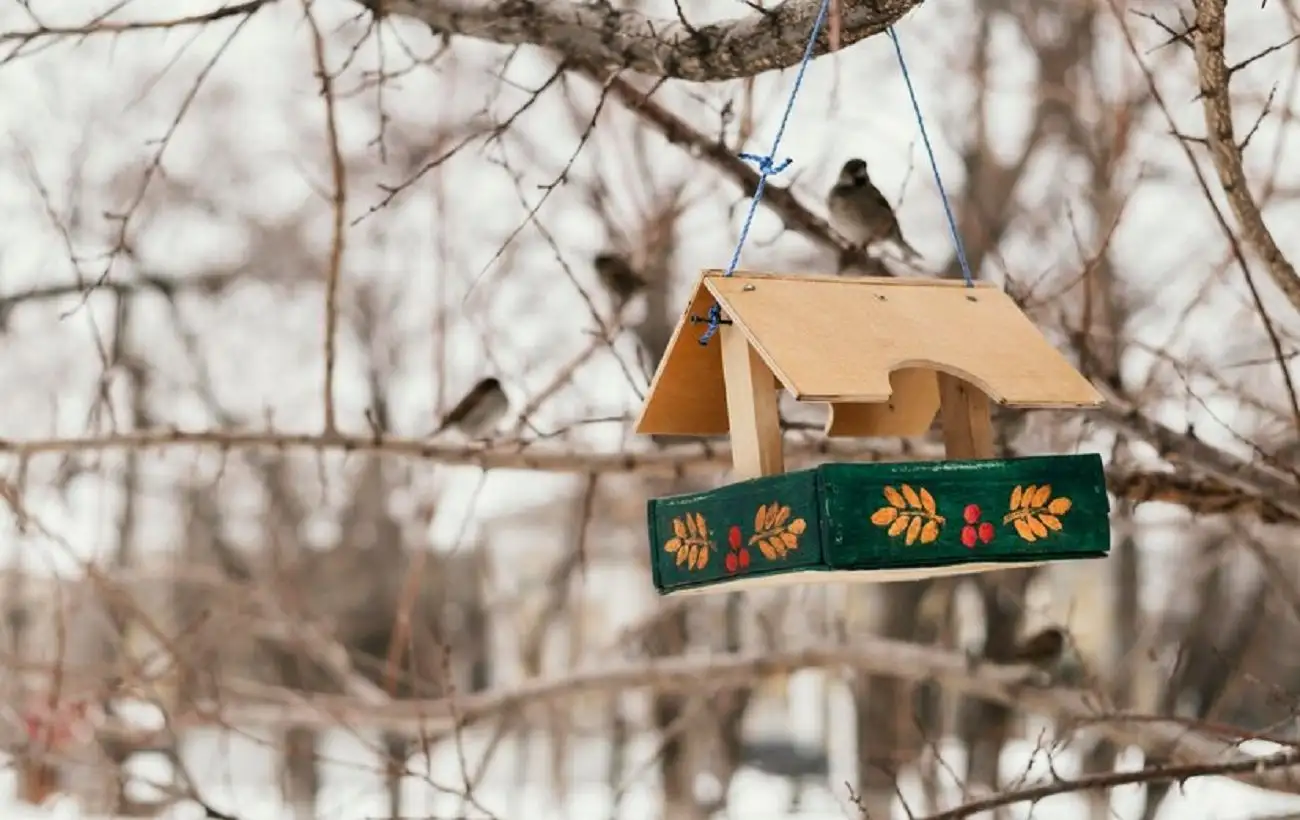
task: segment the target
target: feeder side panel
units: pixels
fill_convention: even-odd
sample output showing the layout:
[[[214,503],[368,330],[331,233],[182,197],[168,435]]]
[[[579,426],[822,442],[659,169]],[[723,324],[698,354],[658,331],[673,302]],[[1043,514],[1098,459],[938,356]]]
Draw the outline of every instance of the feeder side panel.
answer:
[[[1101,457],[1095,454],[1000,460],[833,464],[818,468],[821,473],[829,569],[840,570],[937,567],[971,563],[1025,562],[1104,557],[1110,546],[1109,506]]]
[[[709,491],[650,500],[648,509],[651,561],[654,583],[660,593],[789,571],[825,569],[826,565],[821,535],[823,531],[816,470],[804,470],[740,482]]]

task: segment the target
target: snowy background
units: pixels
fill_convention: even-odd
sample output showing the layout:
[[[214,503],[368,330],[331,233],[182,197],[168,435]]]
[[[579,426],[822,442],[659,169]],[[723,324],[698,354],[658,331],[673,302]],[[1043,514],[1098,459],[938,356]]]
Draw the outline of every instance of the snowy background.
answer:
[[[118,304],[105,290],[7,303],[0,314],[0,440],[80,437],[130,429],[131,379],[113,358],[125,347],[148,374],[151,425],[207,430],[228,424],[313,432],[323,425],[323,280],[332,227],[329,142],[303,7],[285,0],[244,18],[170,30],[44,38],[0,67],[0,298],[70,284],[232,276],[218,292],[181,288],[173,303],[151,291],[133,299],[127,338],[119,338]],[[700,268],[726,265],[747,206],[736,186],[659,137],[612,100],[599,107],[597,86],[571,77],[529,100],[555,68],[549,54],[459,38],[430,65],[441,41],[416,21],[392,19],[376,37],[358,4],[323,0],[314,6],[336,78],[340,147],[348,169],[347,244],[342,269],[337,406],[341,430],[366,433],[367,361],[380,349],[394,434],[419,438],[482,374],[497,373],[519,408],[591,345],[592,311],[609,312],[589,263],[595,252],[638,245],[649,213],[668,195],[680,202],[665,298],[674,316]],[[1121,370],[1133,385],[1158,385],[1142,396],[1145,411],[1239,455],[1287,426],[1279,378],[1249,297],[1176,136],[1205,132],[1191,53],[1134,12],[1160,12],[1174,26],[1180,4],[1135,3],[1121,9],[1175,123],[1149,103],[1124,116],[1126,150],[1111,171],[1115,230],[1084,197],[1092,171],[1050,137],[1034,153],[1013,193],[1017,214],[981,274],[1029,297],[1030,312],[1059,341],[1080,309],[1075,277],[1106,244],[1130,305]],[[816,213],[843,160],[861,155],[898,211],[909,241],[940,269],[954,251],[890,39],[877,35],[811,65],[779,154],[795,161],[779,179]],[[486,543],[497,596],[522,591],[572,542],[571,530],[526,520],[570,500],[581,484],[574,475],[496,471],[409,461],[386,505],[433,552]],[[73,577],[120,552],[125,456],[93,453],[79,459],[43,458],[27,463],[26,507],[47,529],[0,520],[0,559],[35,575]],[[928,0],[897,26],[947,189],[967,196],[963,148],[979,139],[970,59],[980,3]],[[242,545],[258,544],[267,501],[251,485],[250,468],[213,452],[176,448],[143,457],[132,546],[140,565],[168,565],[187,536],[182,491],[207,481],[219,493],[226,528]],[[1248,175],[1267,189],[1266,216],[1284,253],[1300,250],[1294,224],[1300,179],[1292,117],[1298,49],[1288,45],[1258,60],[1233,80],[1242,130],[1274,95],[1246,156]],[[630,331],[586,361],[532,419],[543,431],[574,427],[560,439],[581,451],[618,449],[633,440],[627,420],[580,425],[580,421],[635,416],[649,376]],[[606,531],[578,585],[586,665],[618,659],[593,651],[659,606],[646,577],[639,531]],[[272,739],[196,734],[184,747],[209,801],[248,820],[284,816]],[[767,152],[793,80],[792,69],[744,83],[668,84],[654,98],[708,135],[752,131],[742,151]],[[989,145],[1004,162],[1021,152],[1035,110],[1039,65],[1010,4],[992,23],[985,116]],[[1088,74],[1060,94],[1090,122],[1120,121],[1121,102],[1146,88],[1110,5],[1099,4]],[[549,774],[519,782],[521,746],[510,746],[476,795],[497,817],[604,817],[611,803],[599,776],[574,780],[570,804],[554,808]],[[1154,619],[1185,585],[1189,518],[1156,504],[1138,511],[1142,612]],[[383,804],[373,743],[341,731],[327,734],[320,817],[378,816]],[[212,5],[0,0],[0,55],[34,27],[81,26],[112,7],[115,21],[201,13]],[[338,540],[356,463],[329,456],[292,465],[309,510],[298,536],[304,548],[322,549]],[[1163,818],[1233,820],[1300,809],[1300,800],[1209,778],[1189,782],[1164,804]],[[1054,570],[1054,596],[1031,616],[1067,618],[1086,642],[1110,629],[1107,569]],[[834,270],[835,256],[759,209],[741,265],[758,270]],[[1284,41],[1298,24],[1294,3],[1232,6],[1228,63]],[[458,816],[460,799],[435,787],[461,778],[455,749],[441,748],[432,763],[411,760],[406,816]],[[802,817],[855,817],[842,783],[853,779],[851,718],[832,720],[830,789],[811,789]],[[729,787],[731,817],[781,817],[787,784],[743,769]],[[622,818],[660,817],[654,738],[632,742],[628,757],[643,771],[624,799]],[[484,124],[504,122],[524,107],[499,139],[476,139],[391,201],[387,191]],[[748,13],[741,2],[702,0],[684,5],[698,24]],[[607,743],[593,738],[575,746],[570,771],[604,772]],[[774,733],[815,719],[765,703],[750,720]],[[527,614],[500,625],[499,664],[507,682],[523,675],[509,638]],[[1019,811],[1040,818],[1085,817],[1082,801],[1062,796]],[[1287,340],[1300,324],[1261,274],[1256,277]],[[1114,791],[1114,817],[1137,817],[1138,786]],[[608,489],[606,508],[636,515],[643,495]],[[1003,775],[1024,773],[1029,743],[1006,748]],[[1103,448],[1107,436],[1090,429],[1066,439],[1084,449]],[[1067,36],[1042,12],[1033,21],[1045,43]],[[547,650],[547,669],[568,668],[570,648]],[[675,18],[673,2],[641,4],[643,14]],[[77,816],[67,799],[34,816]],[[1221,201],[1203,146],[1191,146]],[[942,757],[960,770],[962,750],[954,740]],[[832,713],[849,716],[853,704],[837,694]]]

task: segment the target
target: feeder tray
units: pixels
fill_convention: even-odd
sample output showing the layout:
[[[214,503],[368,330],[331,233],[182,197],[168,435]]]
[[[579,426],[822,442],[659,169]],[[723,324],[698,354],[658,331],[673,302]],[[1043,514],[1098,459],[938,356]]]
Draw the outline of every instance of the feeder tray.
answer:
[[[661,593],[736,589],[743,585],[852,580],[906,580],[1106,556],[1109,548],[1109,506],[1101,458],[1095,454],[994,459],[990,400],[1015,408],[1076,409],[1100,406],[1101,397],[999,288],[950,280],[800,276],[704,271],[653,380],[636,431],[643,434],[708,436],[730,434],[736,483],[710,491],[651,500],[648,511],[652,573]],[[786,474],[777,406],[782,387],[800,401],[830,404],[825,434],[834,437],[923,436],[940,415],[947,461],[831,464]],[[716,340],[701,346],[692,317],[704,316],[716,299],[725,318]]]

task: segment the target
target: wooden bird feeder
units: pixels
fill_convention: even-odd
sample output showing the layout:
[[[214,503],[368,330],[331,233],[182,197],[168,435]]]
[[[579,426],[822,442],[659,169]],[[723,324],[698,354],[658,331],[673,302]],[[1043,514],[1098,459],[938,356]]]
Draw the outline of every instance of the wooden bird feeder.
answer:
[[[1100,406],[1101,397],[999,288],[950,280],[791,276],[713,271],[704,272],[652,382],[636,429],[639,434],[730,436],[736,482],[711,491],[656,499],[648,503],[651,561],[656,588],[662,593],[700,591],[749,583],[862,580],[905,580],[1105,556],[1109,548],[1109,507],[1101,458],[1095,454],[994,459],[990,399],[1009,407],[1077,409]],[[826,464],[813,469],[785,473],[778,409],[781,387],[800,401],[830,404],[826,434],[835,437],[921,436],[939,415],[947,459],[936,462]],[[693,316],[704,316],[716,300],[724,318],[717,337],[702,347]]]

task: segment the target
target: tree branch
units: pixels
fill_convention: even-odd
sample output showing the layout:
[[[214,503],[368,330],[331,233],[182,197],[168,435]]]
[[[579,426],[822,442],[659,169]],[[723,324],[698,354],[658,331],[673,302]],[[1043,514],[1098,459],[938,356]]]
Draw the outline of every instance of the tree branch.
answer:
[[[633,113],[639,116],[671,144],[702,160],[737,183],[746,196],[753,196],[760,176],[753,166],[717,138],[710,137],[622,77],[615,77],[609,72],[585,67],[579,70],[592,81],[605,88]],[[828,222],[804,205],[789,188],[768,184],[761,204],[781,219],[783,225],[818,244],[838,252],[839,256],[850,262],[866,266],[872,263],[864,252],[833,232]],[[889,275],[882,268],[881,275]]]
[[[1235,138],[1229,89],[1230,73],[1224,58],[1226,0],[1197,0],[1196,7],[1194,46],[1210,154],[1230,207],[1240,227],[1242,238],[1263,260],[1275,284],[1296,310],[1300,312],[1300,277],[1279,248],[1266,225],[1246,180],[1241,150]]]
[[[1197,515],[1256,515],[1265,523],[1297,522],[1297,519],[1278,508],[1269,498],[1249,494],[1211,478],[1202,478],[1176,472],[1116,471],[1112,468],[1108,473],[1107,481],[1108,489],[1117,497],[1136,504],[1155,501],[1179,505]]]
[[[1155,765],[1132,771],[1112,772],[1069,779],[1061,779],[1042,785],[1006,791],[927,816],[920,820],[960,820],[998,808],[1025,802],[1035,803],[1051,796],[1090,790],[1107,790],[1124,785],[1174,781],[1182,782],[1197,777],[1230,775],[1293,767],[1300,763],[1300,751],[1290,748],[1273,754],[1257,758],[1238,760],[1226,763],[1211,762],[1175,765]]]
[[[1165,461],[1215,479],[1228,488],[1242,492],[1254,498],[1268,499],[1275,509],[1292,518],[1300,517],[1300,489],[1294,476],[1262,464],[1251,463],[1196,438],[1189,432],[1179,432],[1145,415],[1136,407],[1102,384],[1094,384],[1102,392],[1106,404],[1092,413],[1110,428],[1123,432],[1152,446]]]
[[[1173,720],[1134,719],[1105,710],[1095,695],[1082,691],[1028,685],[1026,667],[982,664],[972,669],[964,653],[871,636],[858,636],[852,646],[824,646],[764,654],[724,654],[654,658],[526,680],[511,687],[482,693],[434,700],[414,700],[367,706],[352,698],[320,695],[303,704],[301,695],[234,681],[227,691],[227,704],[212,704],[212,718],[235,725],[292,725],[332,727],[340,720],[396,732],[454,731],[494,715],[536,705],[569,701],[592,694],[644,687],[660,692],[694,693],[705,697],[724,689],[751,686],[754,680],[808,668],[845,668],[912,681],[936,681],[962,694],[1017,706],[1029,711],[1085,719],[1099,731],[1122,744],[1132,744],[1168,758],[1173,766],[1211,761],[1221,765],[1269,760],[1239,752],[1233,738],[1216,738]],[[1263,788],[1292,793],[1300,792],[1300,784],[1286,769],[1267,772],[1243,764],[1235,779]],[[195,725],[192,718],[179,717],[176,725]],[[246,705],[231,706],[229,700],[244,697]],[[128,731],[109,723],[105,732]],[[250,696],[262,700],[261,704],[247,703]]]
[[[568,59],[609,69],[623,68],[654,76],[706,82],[748,77],[799,63],[820,7],[820,0],[786,0],[771,9],[709,24],[691,25],[678,19],[657,18],[604,2],[579,2],[575,0],[385,0],[384,13],[418,19],[440,32],[511,45],[530,44],[555,50]],[[841,0],[839,42],[843,48],[884,31],[923,0]],[[814,57],[829,52],[829,36],[824,30],[818,37]]]
[[[709,441],[640,451],[613,451],[506,439],[487,447],[378,435],[335,435],[249,430],[197,430],[155,429],[97,436],[17,441],[0,439],[0,456],[11,456],[21,460],[49,453],[86,453],[113,450],[199,447],[221,451],[240,449],[340,451],[347,453],[374,453],[415,458],[448,465],[473,465],[485,469],[506,469],[580,473],[631,472],[671,474],[690,467],[723,467],[731,462],[729,444]],[[796,457],[831,457],[872,460],[902,457],[902,447],[852,441],[817,439],[810,441],[794,436],[787,438],[786,453]]]

